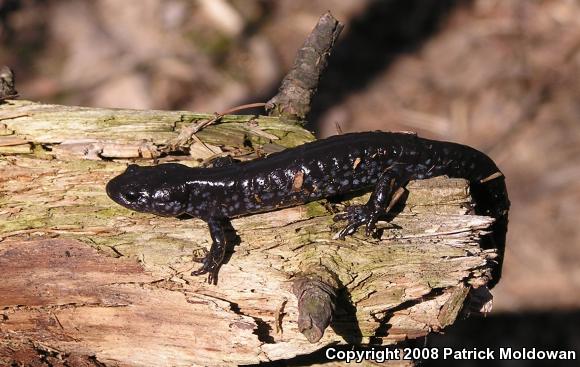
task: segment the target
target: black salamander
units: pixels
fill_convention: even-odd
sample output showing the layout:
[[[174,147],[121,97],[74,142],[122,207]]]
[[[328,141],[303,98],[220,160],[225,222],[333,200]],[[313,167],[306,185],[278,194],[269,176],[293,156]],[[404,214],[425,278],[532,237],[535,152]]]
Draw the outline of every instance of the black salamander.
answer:
[[[221,160],[211,168],[193,168],[171,163],[148,167],[130,164],[125,172],[111,180],[106,187],[108,196],[119,204],[132,210],[166,216],[178,216],[185,214],[207,221],[213,243],[199,270],[193,271],[192,275],[208,274],[208,282],[215,284],[218,270],[223,260],[226,248],[225,230],[231,218],[283,208],[358,190],[373,189],[367,204],[350,206],[346,213],[336,215],[335,220],[347,220],[347,225],[337,234],[340,239],[352,234],[361,226],[365,225],[367,235],[372,234],[378,219],[390,210],[408,181],[444,175],[469,180],[476,205],[476,213],[494,217],[493,237],[488,247],[498,247],[501,256],[505,242],[509,204],[504,178],[494,162],[482,152],[464,145],[420,138],[413,134],[380,132],[366,132],[340,135],[312,142],[258,159],[245,162]]]

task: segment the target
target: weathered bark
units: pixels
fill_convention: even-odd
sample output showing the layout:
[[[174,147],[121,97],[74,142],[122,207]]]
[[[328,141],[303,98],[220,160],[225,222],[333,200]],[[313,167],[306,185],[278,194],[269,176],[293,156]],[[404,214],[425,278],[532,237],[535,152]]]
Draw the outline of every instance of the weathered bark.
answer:
[[[319,19],[317,24],[298,51],[292,68],[284,78],[277,94],[267,103],[266,108],[271,115],[282,116],[304,120],[310,110],[312,98],[316,92],[320,78],[327,65],[327,60],[336,41],[344,26],[328,12]]]
[[[16,92],[15,87],[14,75],[11,69],[6,66],[2,66],[0,69],[0,103],[7,99],[12,99],[18,96],[17,90]]]
[[[311,133],[271,117],[225,116],[221,122],[195,133],[200,140],[218,152],[209,153],[203,145],[191,150],[190,155],[158,157],[160,148],[183,124],[209,116],[183,112],[111,110],[36,104],[25,101],[7,101],[0,109],[0,207],[0,268],[4,277],[0,285],[0,365],[45,361],[75,365],[147,366],[152,365],[224,365],[283,359],[306,354],[333,343],[363,343],[380,340],[389,345],[442,329],[456,320],[471,288],[485,286],[495,252],[480,250],[477,239],[493,220],[467,214],[470,197],[465,180],[439,178],[411,183],[404,209],[389,223],[379,223],[384,230],[380,241],[359,233],[343,241],[331,239],[342,223],[334,223],[328,205],[318,202],[274,212],[236,219],[232,222],[242,240],[220,272],[218,286],[206,285],[204,277],[191,277],[192,259],[211,243],[206,226],[201,220],[180,220],[132,212],[113,203],[105,194],[104,185],[112,177],[124,170],[128,158],[138,158],[143,165],[155,159],[179,161],[192,166],[220,151],[256,156],[255,151],[272,151],[313,139]],[[314,273],[321,267],[334,275],[338,290],[334,317],[321,339],[312,345],[300,332],[297,300],[292,287],[301,275]],[[352,202],[365,201],[365,195],[348,200]],[[343,210],[343,202],[334,209]]]

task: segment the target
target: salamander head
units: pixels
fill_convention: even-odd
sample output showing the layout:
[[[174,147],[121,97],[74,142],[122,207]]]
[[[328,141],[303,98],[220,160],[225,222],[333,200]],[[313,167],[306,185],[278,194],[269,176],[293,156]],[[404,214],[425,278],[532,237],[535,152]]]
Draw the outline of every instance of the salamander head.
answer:
[[[183,213],[187,206],[189,190],[185,183],[184,172],[187,168],[178,164],[165,164],[148,167],[131,164],[125,172],[111,179],[106,186],[106,191],[109,197],[117,203],[125,207],[135,211],[151,213],[163,216],[177,216]]]

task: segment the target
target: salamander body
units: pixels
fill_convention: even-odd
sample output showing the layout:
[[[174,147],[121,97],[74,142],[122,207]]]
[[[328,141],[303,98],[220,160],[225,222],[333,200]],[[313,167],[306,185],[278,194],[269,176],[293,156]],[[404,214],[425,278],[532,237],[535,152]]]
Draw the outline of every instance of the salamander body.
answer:
[[[213,244],[200,269],[193,272],[194,275],[209,273],[208,281],[214,282],[225,253],[226,241],[224,230],[231,218],[268,211],[365,189],[373,190],[368,204],[349,207],[347,213],[336,215],[335,220],[346,220],[348,224],[338,235],[341,239],[355,232],[359,226],[365,225],[367,234],[371,234],[379,217],[389,211],[400,195],[400,191],[408,181],[444,175],[469,180],[476,205],[476,213],[496,218],[494,231],[498,230],[493,246],[503,249],[509,204],[504,178],[494,162],[480,151],[464,145],[420,138],[413,134],[380,132],[367,132],[339,135],[309,143],[261,158],[245,162],[220,160],[211,168],[192,168],[179,164],[163,164],[149,167],[130,165],[125,172],[109,181],[106,188],[108,194],[115,202],[133,210],[167,216],[178,216],[186,214],[208,222]]]

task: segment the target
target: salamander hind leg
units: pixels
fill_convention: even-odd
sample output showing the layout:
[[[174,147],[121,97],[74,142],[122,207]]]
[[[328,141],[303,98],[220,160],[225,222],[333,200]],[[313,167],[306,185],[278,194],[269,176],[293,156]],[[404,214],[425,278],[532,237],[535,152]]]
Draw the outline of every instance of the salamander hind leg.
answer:
[[[376,224],[380,216],[384,215],[390,211],[404,193],[404,185],[406,181],[392,171],[388,171],[382,175],[373,191],[369,200],[365,205],[354,205],[347,208],[347,212],[335,215],[334,221],[346,220],[349,223],[335,236],[340,239],[344,239],[348,235],[355,233],[359,226],[366,225],[366,235],[370,236],[376,231]]]
[[[366,205],[354,205],[347,208],[347,212],[335,215],[333,219],[335,221],[339,221],[346,220],[348,223],[343,229],[339,231],[335,237],[344,240],[346,236],[355,233],[356,231],[361,225],[366,224],[367,226],[367,235],[370,234],[369,228],[374,227],[373,221],[375,224],[377,220],[373,219],[375,215],[370,208]]]
[[[207,221],[212,240],[212,244],[208,253],[199,261],[203,264],[198,270],[192,271],[191,275],[200,275],[208,273],[208,283],[213,284],[217,284],[217,275],[222,264],[225,254],[227,246],[225,231],[225,229],[228,223],[226,218],[211,218]]]

